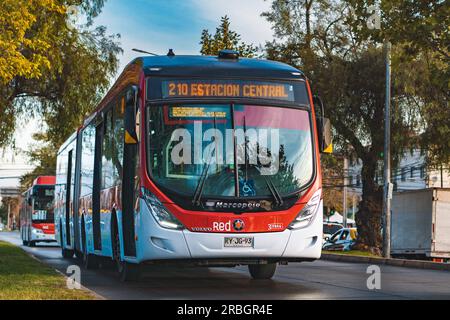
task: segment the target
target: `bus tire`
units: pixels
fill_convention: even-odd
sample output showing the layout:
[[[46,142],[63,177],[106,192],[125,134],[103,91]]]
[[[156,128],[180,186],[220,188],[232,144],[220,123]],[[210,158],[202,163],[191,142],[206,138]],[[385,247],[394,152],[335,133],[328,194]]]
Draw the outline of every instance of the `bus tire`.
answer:
[[[73,257],[74,251],[72,250],[67,249],[63,248],[62,247],[61,253],[63,258],[66,259],[71,259]]]
[[[36,245],[35,241],[29,241],[28,244],[30,247],[35,247]]]
[[[114,263],[119,276],[119,278],[122,282],[133,281],[137,281],[140,276],[140,264],[133,264],[122,260],[121,257],[120,241],[116,219],[113,219],[111,227],[112,231],[113,258]]]
[[[98,257],[92,254],[84,254],[83,257],[83,264],[86,270],[94,270],[99,268],[99,263],[97,258]]]
[[[120,273],[120,279],[122,282],[135,281],[139,280],[140,276],[140,265],[138,264],[134,264],[124,261],[123,260],[123,265],[122,269]]]
[[[24,240],[22,241],[24,246],[28,246],[28,241]]]
[[[271,263],[267,264],[260,264],[248,265],[249,271],[253,279],[258,280],[267,279],[271,279],[273,276],[276,270],[277,264],[275,263]]]
[[[79,251],[80,250],[75,250],[75,255],[76,259],[81,260],[83,260],[83,252]]]
[[[99,262],[96,256],[87,252],[87,243],[85,229],[84,220],[82,220],[82,232],[83,252],[83,256],[82,254],[83,260],[83,265],[86,269],[91,270],[98,269],[99,265]]]

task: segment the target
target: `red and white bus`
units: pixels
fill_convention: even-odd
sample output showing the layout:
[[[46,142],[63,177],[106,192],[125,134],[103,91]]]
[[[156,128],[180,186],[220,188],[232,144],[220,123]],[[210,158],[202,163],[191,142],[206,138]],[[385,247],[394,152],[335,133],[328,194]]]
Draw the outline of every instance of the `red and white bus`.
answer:
[[[32,186],[27,191],[22,194],[23,198],[20,213],[20,225],[21,237],[24,245],[33,246],[38,242],[55,242],[54,213],[53,205],[55,184],[55,176],[39,176],[34,181]]]
[[[278,263],[312,261],[320,257],[322,241],[322,186],[319,154],[329,147],[329,122],[323,118],[323,107],[319,99],[313,99],[307,78],[302,72],[286,64],[265,60],[240,58],[235,51],[224,50],[217,56],[176,56],[170,50],[169,55],[137,58],[128,65],[97,108],[61,147],[58,153],[55,210],[56,237],[61,246],[63,257],[81,256],[87,269],[97,267],[101,258],[111,259],[116,262],[118,272],[123,280],[136,278],[143,264],[171,263],[204,266],[228,266],[247,265],[253,278],[272,278]]]

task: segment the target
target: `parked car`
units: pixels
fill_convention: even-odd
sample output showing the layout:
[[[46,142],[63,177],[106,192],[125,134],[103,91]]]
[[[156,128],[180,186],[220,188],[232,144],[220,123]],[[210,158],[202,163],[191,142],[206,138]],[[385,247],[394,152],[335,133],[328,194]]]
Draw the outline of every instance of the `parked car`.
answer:
[[[357,237],[357,228],[343,228],[342,229],[333,234],[331,238],[327,239],[325,243],[322,248],[323,250],[334,251],[347,251],[351,250],[356,241]]]
[[[343,226],[343,225],[339,223],[333,222],[328,222],[324,221],[323,224],[323,244],[325,243],[327,238],[330,239],[334,233],[335,233],[344,227]]]

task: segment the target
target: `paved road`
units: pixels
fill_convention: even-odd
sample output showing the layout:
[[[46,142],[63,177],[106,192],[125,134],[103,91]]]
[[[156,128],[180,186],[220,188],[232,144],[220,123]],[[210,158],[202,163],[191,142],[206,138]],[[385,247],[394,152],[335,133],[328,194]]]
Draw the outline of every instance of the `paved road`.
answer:
[[[271,280],[256,281],[250,279],[246,267],[230,268],[149,268],[138,283],[123,283],[118,280],[113,270],[104,269],[93,271],[82,269],[82,284],[107,299],[229,299],[233,300],[244,299],[269,300],[274,299],[450,299],[450,272],[446,271],[425,270],[381,265],[381,290],[369,290],[366,283],[369,275],[366,273],[368,265],[364,264],[335,262],[319,260],[311,263],[290,264],[286,266],[279,266],[275,277]],[[59,247],[43,245],[33,248],[21,247],[39,259],[64,273],[69,265],[78,263],[75,259],[62,259]],[[0,232],[0,239],[21,246],[18,233]]]

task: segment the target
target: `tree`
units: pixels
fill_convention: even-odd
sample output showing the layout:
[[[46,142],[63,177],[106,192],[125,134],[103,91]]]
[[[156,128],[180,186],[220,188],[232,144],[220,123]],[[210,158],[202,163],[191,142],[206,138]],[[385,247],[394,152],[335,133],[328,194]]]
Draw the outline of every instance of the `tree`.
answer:
[[[5,207],[3,203],[0,203],[0,223],[5,224],[7,223],[8,210],[7,207]]]
[[[49,140],[45,133],[34,133],[33,138],[40,143],[32,146],[26,153],[30,161],[37,166],[29,173],[23,175],[20,180],[21,192],[24,192],[31,186],[34,179],[39,176],[50,175],[55,175],[56,167],[56,156],[58,149],[57,145],[47,141]]]
[[[81,123],[83,118],[93,110],[109,86],[111,77],[116,73],[118,66],[118,54],[122,52],[118,43],[119,35],[107,35],[105,27],[92,28],[92,22],[101,10],[105,0],[86,0],[82,2],[75,0],[66,0],[62,1],[50,0],[16,1],[6,0],[0,6],[0,20],[6,24],[1,24],[0,30],[9,32],[0,35],[0,46],[5,45],[9,48],[7,53],[0,53],[0,69],[9,71],[0,73],[0,102],[2,109],[0,116],[0,147],[12,143],[12,135],[19,121],[26,121],[31,117],[37,117],[43,121],[43,130],[37,137],[40,144],[30,151],[31,158],[38,166],[34,173],[49,173],[50,165],[55,162],[56,151],[63,142]],[[68,23],[71,17],[69,8],[76,4],[87,18],[87,24],[81,28],[72,28]],[[6,58],[15,56],[22,58],[16,62]],[[19,24],[7,16],[23,19]],[[30,182],[34,176],[29,176],[22,181]]]
[[[202,32],[200,44],[201,44],[201,49],[200,51],[202,55],[218,55],[219,51],[224,49],[235,50],[239,52],[240,56],[247,57],[251,58],[255,56],[257,52],[257,48],[250,44],[246,44],[240,40],[241,36],[235,32],[230,29],[230,22],[228,16],[221,17],[221,22],[220,27],[216,28],[216,32],[214,35],[210,34],[208,30],[204,29]]]
[[[12,227],[13,222],[17,217],[14,216],[14,212],[18,212],[17,211],[19,204],[19,198],[15,197],[4,197],[0,203],[0,222],[1,222],[5,225],[7,224],[8,220],[8,211],[10,215],[10,221]]]
[[[368,16],[367,7],[374,5],[374,1],[346,0],[354,9],[355,14],[352,20],[352,26],[359,37],[379,42],[389,40],[393,45],[393,70],[397,75],[404,90],[414,97],[414,102],[420,109],[424,129],[420,140],[422,147],[427,153],[430,164],[450,164],[450,117],[448,117],[450,89],[450,56],[449,52],[450,36],[448,27],[450,23],[450,7],[447,1],[406,1],[384,0],[379,3],[379,13],[381,17],[381,28],[373,30],[358,27]]]
[[[29,34],[34,25],[37,21],[37,14],[39,11],[43,15],[57,15],[62,16],[64,13],[64,7],[57,4],[57,2],[52,0],[35,0],[29,1],[3,0],[0,5],[0,80],[4,85],[14,79],[14,77],[19,76],[30,78],[41,78],[43,69],[50,68],[50,63],[47,51],[51,46],[50,40],[44,32],[38,32],[36,36],[30,37]]]
[[[311,82],[315,92],[318,92],[325,102],[327,116],[331,118],[336,134],[335,145],[342,154],[352,155],[362,160],[362,198],[356,218],[359,234],[359,247],[379,252],[381,244],[381,225],[382,191],[375,182],[375,177],[379,156],[383,150],[384,138],[384,56],[381,48],[372,41],[357,35],[349,21],[352,12],[344,1],[313,0],[309,1],[283,0],[273,0],[270,12],[262,14],[273,24],[276,40],[267,44],[267,58],[289,63],[305,71]],[[392,140],[395,147],[392,151],[396,158],[411,143],[408,138],[414,135],[415,122],[413,117],[406,117],[412,113],[408,102],[409,98],[394,80]]]

